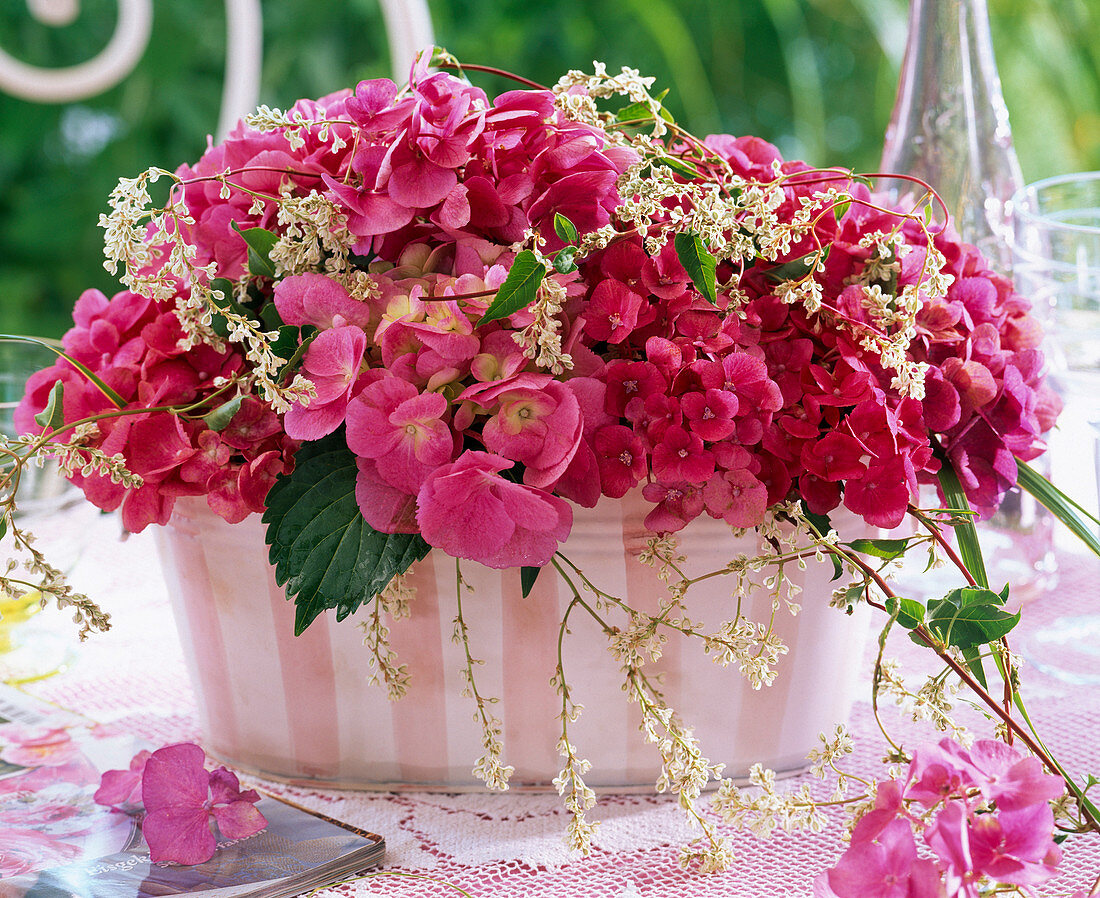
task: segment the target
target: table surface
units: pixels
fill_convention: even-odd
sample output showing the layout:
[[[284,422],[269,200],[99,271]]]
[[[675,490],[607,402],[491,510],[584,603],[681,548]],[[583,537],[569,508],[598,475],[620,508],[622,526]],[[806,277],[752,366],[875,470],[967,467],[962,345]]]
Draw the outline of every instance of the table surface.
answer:
[[[310,790],[263,783],[264,787],[336,818],[384,835],[387,845],[386,874],[317,892],[323,896],[446,896],[466,891],[471,897],[607,895],[616,898],[679,896],[809,896],[814,876],[834,861],[842,849],[843,818],[834,814],[826,831],[792,836],[781,833],[764,842],[719,823],[731,838],[738,861],[728,873],[704,875],[679,869],[678,848],[693,837],[673,799],[667,796],[601,794],[592,816],[602,822],[590,858],[570,854],[562,840],[567,819],[557,795],[385,793]],[[75,587],[97,599],[115,617],[112,630],[77,646],[74,627],[57,611],[42,612],[39,623],[72,634],[74,650],[68,670],[25,687],[30,692],[104,722],[121,724],[157,744],[200,738],[194,705],[150,531],[120,541],[115,518],[94,515],[86,527],[89,542],[72,577]],[[1022,658],[1025,692],[1034,717],[1050,748],[1079,776],[1100,769],[1100,629],[1086,616],[1097,611],[1099,560],[1062,552],[1058,585],[1028,607],[1013,644]],[[1100,839],[1089,835],[1070,844],[1061,875],[1038,894],[1062,897],[1090,884],[1100,870]],[[856,705],[849,725],[857,746],[850,768],[880,777],[884,744],[866,702]],[[888,711],[908,745],[940,738],[930,726],[914,724]],[[1061,651],[1080,651],[1073,678],[1058,667]],[[904,639],[894,647],[904,663],[925,661]],[[975,736],[988,735],[988,724],[978,718]],[[827,795],[832,786],[816,783],[818,794]],[[807,779],[799,776],[786,782],[793,789]]]

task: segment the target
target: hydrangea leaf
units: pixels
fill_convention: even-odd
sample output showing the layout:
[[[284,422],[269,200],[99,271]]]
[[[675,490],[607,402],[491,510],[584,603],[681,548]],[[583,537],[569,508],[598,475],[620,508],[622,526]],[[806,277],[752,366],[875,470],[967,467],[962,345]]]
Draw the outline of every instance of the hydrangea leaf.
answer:
[[[278,331],[278,337],[271,345],[272,350],[278,357],[288,359],[279,369],[277,378],[283,381],[297,369],[310,344],[319,332],[317,328],[311,325],[305,325],[300,328],[289,325],[282,325]]]
[[[707,249],[699,235],[692,233],[678,233],[675,237],[674,245],[678,258],[698,291],[713,304],[717,305],[716,280],[716,259]]]
[[[507,317],[531,304],[535,300],[538,288],[547,273],[545,267],[530,250],[524,250],[517,255],[505,280],[498,290],[494,299],[479,322],[479,326],[488,322]]]
[[[257,227],[242,229],[235,221],[231,223],[234,230],[238,232],[245,241],[248,247],[248,264],[249,274],[274,278],[276,273],[274,265],[270,258],[270,253],[278,239],[277,235],[270,231]]]
[[[357,470],[355,455],[347,448],[342,429],[320,441],[305,443],[297,453],[293,474],[280,476],[269,492],[263,519],[266,525],[270,560],[275,569],[276,580],[296,602],[295,633],[299,636],[321,612],[334,608],[339,621],[376,596],[393,578],[430,552],[430,547],[419,534],[385,534],[372,529],[362,517],[354,495]]]

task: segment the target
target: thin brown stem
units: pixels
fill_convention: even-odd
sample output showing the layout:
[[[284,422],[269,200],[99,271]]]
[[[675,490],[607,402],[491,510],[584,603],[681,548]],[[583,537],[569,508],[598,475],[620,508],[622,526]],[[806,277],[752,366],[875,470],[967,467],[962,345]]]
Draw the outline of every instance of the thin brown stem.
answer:
[[[550,89],[545,86],[509,71],[489,66],[474,64],[461,64],[444,61],[438,61],[432,64],[441,69],[452,69],[460,71],[475,71],[504,77],[525,85],[534,89],[545,91]]]

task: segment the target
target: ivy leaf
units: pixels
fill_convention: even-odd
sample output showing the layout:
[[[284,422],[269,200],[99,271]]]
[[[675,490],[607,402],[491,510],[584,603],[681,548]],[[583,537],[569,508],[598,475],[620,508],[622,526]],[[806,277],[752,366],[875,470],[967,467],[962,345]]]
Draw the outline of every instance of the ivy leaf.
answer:
[[[854,551],[887,560],[894,560],[903,556],[907,549],[911,538],[901,538],[899,539],[856,539],[846,544]]]
[[[270,253],[278,239],[277,235],[265,229],[256,227],[242,230],[234,220],[231,224],[233,229],[237,231],[245,241],[248,247],[248,264],[249,274],[274,278],[276,273],[274,265],[270,258]]]
[[[45,429],[55,431],[59,429],[64,425],[63,405],[63,381],[57,380],[50,389],[47,403],[43,411],[34,416],[35,422]]]
[[[577,228],[569,218],[561,214],[556,212],[553,219],[553,226],[556,234],[564,243],[574,245],[578,243],[579,237]]]
[[[505,280],[498,290],[494,299],[479,322],[479,326],[497,319],[505,318],[528,305],[535,300],[538,288],[547,273],[545,267],[530,250],[524,250],[517,255]]]
[[[528,597],[542,569],[541,567],[523,566],[520,571],[522,596],[524,598]]]
[[[391,579],[427,555],[431,548],[419,534],[385,534],[372,529],[363,518],[354,496],[357,471],[355,456],[347,449],[343,429],[321,440],[303,444],[296,457],[296,467],[292,474],[280,476],[269,492],[263,520],[267,527],[270,560],[275,569],[275,579],[296,602],[295,634],[299,636],[320,613],[335,608],[340,621],[382,591]]]
[[[239,395],[216,408],[206,415],[202,419],[212,431],[220,432],[226,428],[240,409],[243,399],[243,395]]]
[[[677,233],[674,243],[678,258],[698,291],[713,304],[717,305],[716,280],[716,259],[707,249],[700,237],[694,233]]]

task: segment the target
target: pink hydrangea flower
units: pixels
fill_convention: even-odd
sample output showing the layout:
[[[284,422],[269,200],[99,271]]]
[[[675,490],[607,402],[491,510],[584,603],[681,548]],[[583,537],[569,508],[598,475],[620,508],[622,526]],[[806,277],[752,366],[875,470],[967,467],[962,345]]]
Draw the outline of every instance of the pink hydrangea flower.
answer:
[[[395,376],[384,376],[366,387],[348,407],[347,443],[350,449],[358,455],[374,461],[373,471],[392,488],[414,497],[428,475],[454,457],[455,439],[445,418],[450,404],[440,393],[421,393],[410,383]]]
[[[241,791],[237,777],[225,768],[208,771],[204,768],[205,755],[200,747],[191,743],[181,743],[156,750],[146,761],[142,781],[142,799],[147,812],[141,828],[150,848],[150,857],[155,862],[172,861],[183,864],[199,864],[211,859],[217,844],[210,825],[213,820],[225,838],[240,839],[254,834],[266,827],[266,819],[253,805],[260,799],[255,790]]]
[[[360,328],[349,325],[339,325],[320,332],[306,350],[302,360],[303,374],[314,384],[316,395],[310,398],[307,405],[295,405],[288,410],[283,420],[287,435],[298,440],[316,440],[336,430],[344,421],[348,406],[360,378],[360,370],[367,343],[366,336]]]
[[[512,467],[512,462],[496,454],[467,450],[455,462],[438,468],[426,480],[417,497],[417,522],[425,541],[455,557],[471,559],[493,568],[546,565],[568,534],[572,523],[572,511],[567,503],[547,492],[507,480],[498,473]]]

